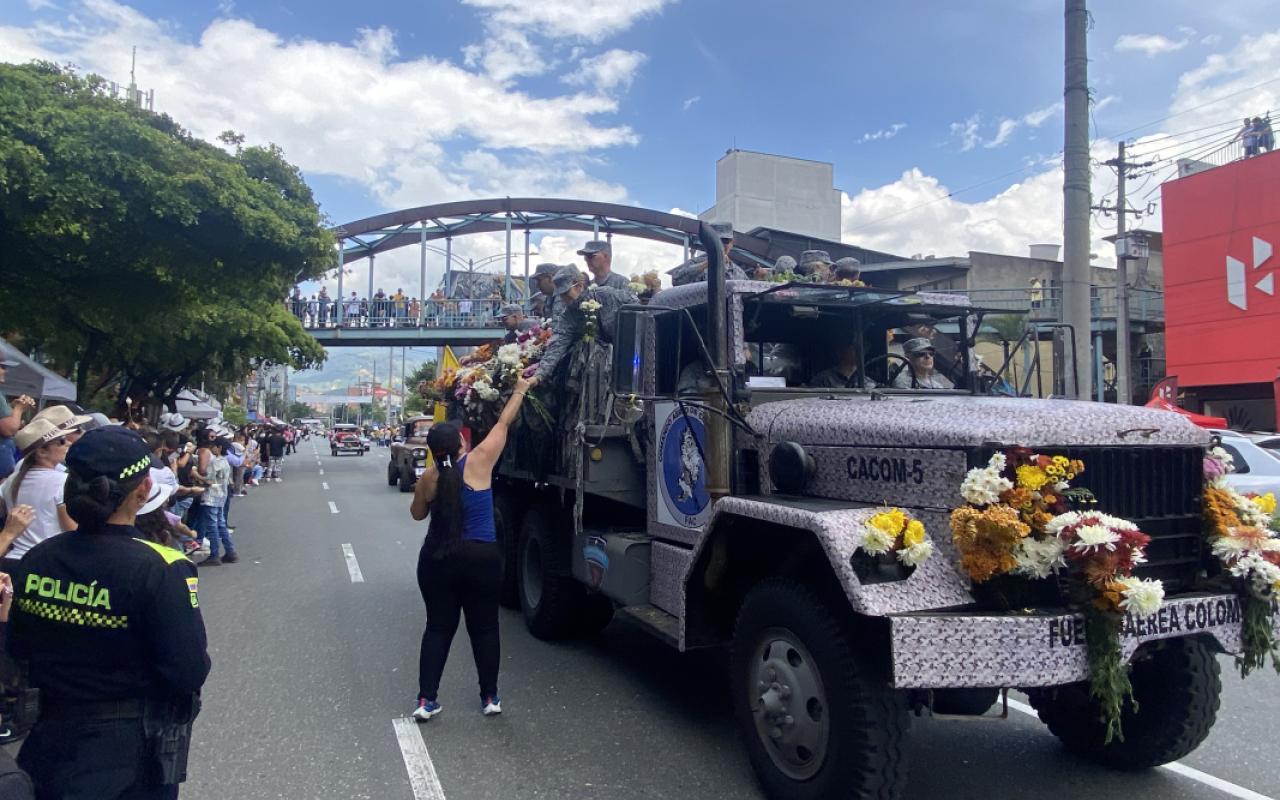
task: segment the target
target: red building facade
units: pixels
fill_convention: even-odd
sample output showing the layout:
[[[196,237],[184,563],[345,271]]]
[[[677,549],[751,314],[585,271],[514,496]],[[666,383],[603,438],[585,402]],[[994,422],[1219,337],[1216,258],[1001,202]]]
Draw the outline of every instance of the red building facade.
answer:
[[[1280,366],[1280,277],[1274,274],[1280,270],[1280,151],[1202,171],[1163,185],[1163,224],[1167,370],[1185,391],[1184,405],[1191,410],[1227,417],[1234,427],[1276,430]]]

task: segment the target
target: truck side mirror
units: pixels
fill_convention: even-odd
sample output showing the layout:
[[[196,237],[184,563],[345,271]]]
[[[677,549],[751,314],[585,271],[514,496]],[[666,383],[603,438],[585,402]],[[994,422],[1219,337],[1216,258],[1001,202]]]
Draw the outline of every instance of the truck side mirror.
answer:
[[[615,394],[619,396],[643,394],[644,348],[647,335],[653,324],[652,316],[641,309],[622,308],[617,314],[614,342],[613,387]]]

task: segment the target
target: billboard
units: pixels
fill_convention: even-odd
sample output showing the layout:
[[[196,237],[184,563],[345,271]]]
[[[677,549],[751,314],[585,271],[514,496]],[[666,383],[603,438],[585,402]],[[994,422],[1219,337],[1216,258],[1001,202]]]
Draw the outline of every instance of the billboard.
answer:
[[[1272,382],[1280,373],[1280,285],[1275,274],[1280,264],[1280,151],[1206,170],[1162,186],[1167,369],[1183,387]]]

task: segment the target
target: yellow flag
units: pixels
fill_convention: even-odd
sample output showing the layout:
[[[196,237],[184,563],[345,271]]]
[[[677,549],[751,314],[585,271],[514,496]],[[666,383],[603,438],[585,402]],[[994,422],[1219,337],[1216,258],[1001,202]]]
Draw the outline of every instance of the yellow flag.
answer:
[[[457,358],[454,354],[450,347],[446,345],[443,349],[441,372],[451,369],[456,369],[460,366]]]

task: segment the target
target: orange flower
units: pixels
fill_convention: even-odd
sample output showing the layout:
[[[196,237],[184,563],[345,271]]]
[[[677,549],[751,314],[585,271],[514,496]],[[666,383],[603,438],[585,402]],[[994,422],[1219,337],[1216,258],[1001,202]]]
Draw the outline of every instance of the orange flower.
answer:
[[[1008,572],[1018,564],[1012,554],[1012,550],[1030,531],[1030,527],[1021,520],[1017,510],[1004,506],[992,506],[982,511],[966,506],[953,511],[950,522],[954,540],[962,555],[961,565],[974,581],[983,582],[994,576]]]
[[[1123,597],[1124,586],[1115,582],[1108,582],[1097,587],[1100,595],[1093,600],[1094,605],[1104,612],[1117,613],[1121,610],[1120,604]]]
[[[1000,501],[1005,504],[1017,508],[1021,508],[1028,505],[1032,502],[1032,496],[1030,491],[1021,487],[1017,487],[1000,493]]]

